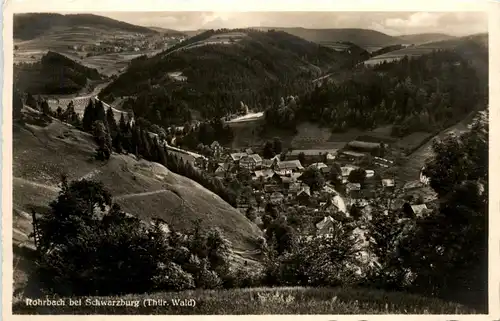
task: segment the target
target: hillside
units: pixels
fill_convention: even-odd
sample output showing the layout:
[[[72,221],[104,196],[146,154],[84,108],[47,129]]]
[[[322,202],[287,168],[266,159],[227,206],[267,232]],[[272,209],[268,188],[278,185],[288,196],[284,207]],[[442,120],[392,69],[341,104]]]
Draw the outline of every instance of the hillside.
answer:
[[[90,14],[67,14],[67,15],[51,13],[24,13],[24,14],[14,14],[13,29],[14,39],[25,40],[29,40],[49,34],[55,30],[60,31],[64,29],[71,29],[76,26],[81,28],[83,27],[101,29],[113,31],[133,32],[147,34],[156,32],[148,28],[134,25],[124,22],[101,16]]]
[[[148,27],[148,29],[150,29],[159,33],[170,36],[186,36],[186,33],[185,33],[181,31],[165,28],[153,26],[154,27]]]
[[[338,52],[280,31],[263,32],[245,29],[243,30],[211,30],[195,36],[172,48],[153,57],[134,60],[129,69],[101,92],[101,99],[108,100],[123,96],[136,96],[136,101],[129,104],[129,108],[133,108],[137,117],[143,117],[154,123],[167,126],[169,122],[182,123],[191,118],[222,116],[239,111],[242,101],[251,109],[261,110],[282,96],[296,94],[312,86],[311,80],[325,73],[351,66],[362,59],[356,53]]]
[[[472,59],[477,67],[482,70],[481,71],[484,75],[488,68],[487,64],[488,58],[488,34],[484,33],[462,37],[452,38],[447,40],[432,42],[419,45],[411,46],[398,50],[389,52],[375,56],[364,62],[367,65],[372,65],[380,63],[387,60],[388,62],[401,59],[405,56],[414,57],[430,53],[437,50],[450,49],[454,50],[465,58],[468,59]]]
[[[124,211],[148,220],[154,217],[160,217],[177,230],[182,231],[191,228],[194,220],[201,219],[201,227],[206,228],[219,227],[237,250],[244,251],[254,249],[254,241],[261,231],[243,215],[225,202],[219,197],[188,178],[175,174],[159,164],[136,159],[132,156],[113,154],[108,162],[101,162],[94,160],[95,143],[91,136],[56,120],[41,122],[32,110],[25,113],[26,125],[13,124],[13,204],[14,244],[29,242],[27,236],[31,231],[30,215],[32,207],[42,214],[49,204],[57,195],[61,174],[67,173],[69,181],[84,178],[101,181],[111,193],[115,201],[121,205]]]
[[[390,45],[401,43],[400,39],[388,35],[374,30],[353,28],[325,29],[288,28],[261,27],[257,27],[257,29],[264,30],[270,30],[272,29],[286,32],[309,41],[316,42],[321,44],[335,42],[351,42],[361,47],[366,49],[370,47],[384,47]]]
[[[420,34],[415,34],[401,35],[396,37],[400,39],[401,39],[402,43],[409,44],[417,44],[415,45],[422,44],[432,42],[440,41],[449,40],[456,38],[456,37],[440,33],[422,33]]]
[[[29,64],[15,64],[13,72],[14,74],[14,86],[25,92],[36,94],[65,94],[76,93],[88,85],[90,81],[94,81],[103,79],[97,70],[88,68],[56,52],[49,51],[42,58],[40,62]]]

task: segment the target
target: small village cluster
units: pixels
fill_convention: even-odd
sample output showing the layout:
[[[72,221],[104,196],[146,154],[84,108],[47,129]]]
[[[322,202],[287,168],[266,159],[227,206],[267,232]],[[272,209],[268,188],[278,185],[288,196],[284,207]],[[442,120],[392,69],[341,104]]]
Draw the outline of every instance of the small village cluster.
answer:
[[[185,40],[185,36],[157,35],[148,36],[141,34],[135,34],[131,35],[127,34],[122,35],[118,34],[113,39],[109,39],[89,44],[73,45],[69,46],[69,49],[79,52],[109,53],[132,52],[130,51],[139,52],[150,50],[157,50],[164,49],[181,42]]]
[[[207,171],[217,178],[222,180],[236,176],[243,171],[250,174],[252,184],[252,198],[241,198],[238,203],[238,207],[243,213],[250,207],[257,208],[263,211],[265,204],[306,207],[326,214],[325,219],[317,224],[317,232],[321,234],[327,233],[328,227],[333,221],[332,217],[351,217],[351,208],[356,207],[361,212],[363,216],[370,217],[370,206],[379,194],[393,195],[393,204],[390,204],[391,209],[402,209],[410,215],[418,216],[429,210],[421,200],[407,201],[401,196],[399,192],[407,193],[424,188],[429,182],[428,178],[422,177],[414,181],[406,182],[403,186],[396,188],[395,177],[383,177],[383,170],[394,165],[394,161],[383,157],[373,156],[368,153],[359,151],[361,146],[355,141],[348,143],[345,149],[314,149],[292,150],[277,155],[269,159],[265,159],[251,148],[235,151],[223,147],[215,140],[210,146],[213,153],[210,157],[199,157],[195,160],[195,164],[199,169]],[[303,181],[303,174],[309,169],[314,169],[320,172],[325,181],[321,188],[312,188]],[[373,168],[365,169],[363,183],[351,182],[349,178],[353,171],[364,168],[368,157]],[[335,166],[341,170],[334,182],[330,173]],[[357,151],[353,151],[350,147],[358,147]]]

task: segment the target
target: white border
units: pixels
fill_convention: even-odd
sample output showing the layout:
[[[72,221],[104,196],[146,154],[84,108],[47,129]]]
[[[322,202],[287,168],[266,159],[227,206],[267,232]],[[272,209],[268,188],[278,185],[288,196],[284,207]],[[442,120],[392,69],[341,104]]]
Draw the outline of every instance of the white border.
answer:
[[[490,212],[489,273],[489,315],[475,316],[435,315],[426,316],[404,315],[363,315],[265,316],[168,316],[169,320],[227,320],[235,318],[243,320],[277,320],[283,318],[290,320],[398,320],[492,320],[500,318],[499,308],[500,304],[499,293],[499,270],[498,262],[500,250],[499,241],[499,195],[494,191],[499,191],[500,185],[497,165],[500,164],[500,154],[497,153],[499,141],[491,138],[498,137],[500,129],[493,126],[499,118],[500,108],[500,43],[500,2],[491,1],[455,0],[384,0],[352,0],[346,1],[316,0],[291,0],[287,1],[269,0],[237,1],[223,0],[186,0],[182,1],[152,0],[13,0],[5,0],[4,7],[3,46],[4,54],[2,150],[2,232],[3,256],[2,269],[3,283],[2,314],[5,320],[23,320],[42,319],[46,320],[91,319],[134,319],[166,318],[163,316],[12,316],[12,282],[13,278],[12,261],[12,124],[11,116],[13,46],[12,39],[12,12],[70,12],[123,11],[485,11],[489,12],[490,123],[490,191],[489,208]]]

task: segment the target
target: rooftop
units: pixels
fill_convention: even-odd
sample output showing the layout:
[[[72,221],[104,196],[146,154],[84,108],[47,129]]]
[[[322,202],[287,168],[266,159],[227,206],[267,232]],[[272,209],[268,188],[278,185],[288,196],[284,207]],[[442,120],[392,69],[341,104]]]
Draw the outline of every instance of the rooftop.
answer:
[[[338,149],[305,149],[301,150],[293,150],[289,152],[289,155],[292,155],[297,156],[302,153],[309,156],[316,156],[322,154],[328,154],[326,153],[332,154],[336,154],[338,151]]]

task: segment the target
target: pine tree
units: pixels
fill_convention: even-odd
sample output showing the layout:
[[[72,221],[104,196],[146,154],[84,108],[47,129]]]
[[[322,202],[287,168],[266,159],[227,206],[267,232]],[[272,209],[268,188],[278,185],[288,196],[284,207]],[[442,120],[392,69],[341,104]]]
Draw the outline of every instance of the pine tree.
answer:
[[[89,100],[89,102],[86,108],[85,108],[83,117],[82,122],[82,126],[84,131],[90,132],[92,129],[92,125],[95,120],[94,116],[95,114],[95,108],[92,100]]]
[[[41,104],[41,108],[44,115],[51,115],[52,113],[50,108],[46,100],[44,100]]]
[[[37,109],[38,109],[38,104],[36,100],[32,95],[33,94],[28,93],[27,96],[26,101],[26,105],[32,108]]]
[[[18,119],[22,118],[22,113],[23,103],[22,98],[19,92],[15,89],[14,88],[13,95],[13,117],[14,119]]]
[[[122,133],[123,134],[127,132],[129,127],[128,126],[126,122],[125,123],[124,113],[121,113],[120,119],[119,122],[119,128]]]
[[[97,100],[95,104],[95,116],[94,121],[100,120],[104,122],[105,120],[106,122],[106,113],[102,101],[98,100]]]
[[[107,109],[106,114],[106,119],[108,124],[108,128],[109,128],[112,135],[115,134],[118,128],[117,127],[116,121],[114,117],[114,113],[111,107],[111,106]]]

